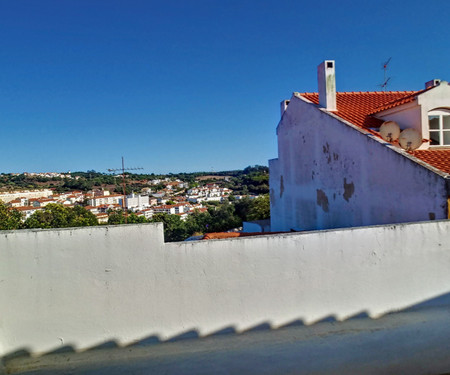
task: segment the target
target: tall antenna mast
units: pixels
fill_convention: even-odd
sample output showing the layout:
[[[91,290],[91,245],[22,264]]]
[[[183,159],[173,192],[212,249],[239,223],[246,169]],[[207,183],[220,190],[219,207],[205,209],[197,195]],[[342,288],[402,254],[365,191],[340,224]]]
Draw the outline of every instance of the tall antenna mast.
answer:
[[[125,223],[127,223],[128,212],[127,211],[125,201],[126,203],[126,188],[125,175],[125,171],[136,170],[140,170],[144,169],[140,167],[130,168],[125,168],[124,163],[124,158],[122,155],[122,167],[120,168],[112,169],[108,169],[109,172],[113,172],[122,171],[122,178],[123,194],[122,205],[122,209],[125,214]]]
[[[384,71],[384,80],[382,84],[380,84],[381,88],[385,91],[387,90],[387,87],[391,77],[387,77],[387,74],[388,66],[392,58],[393,57],[389,57],[389,59],[382,64],[382,68]]]

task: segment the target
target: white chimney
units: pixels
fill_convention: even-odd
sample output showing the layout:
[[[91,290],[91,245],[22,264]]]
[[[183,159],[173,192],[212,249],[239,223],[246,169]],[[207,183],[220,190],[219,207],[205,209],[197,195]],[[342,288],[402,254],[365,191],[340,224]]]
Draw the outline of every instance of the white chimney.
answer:
[[[320,64],[317,69],[318,75],[319,105],[325,108],[330,111],[337,111],[336,102],[336,92],[335,69],[335,60],[326,60]]]
[[[441,80],[439,79],[434,79],[432,80],[431,80],[425,83],[425,87],[426,89],[437,86],[440,84]]]
[[[281,116],[283,116],[284,112],[285,112],[290,101],[291,100],[283,100],[280,104],[280,108]]]

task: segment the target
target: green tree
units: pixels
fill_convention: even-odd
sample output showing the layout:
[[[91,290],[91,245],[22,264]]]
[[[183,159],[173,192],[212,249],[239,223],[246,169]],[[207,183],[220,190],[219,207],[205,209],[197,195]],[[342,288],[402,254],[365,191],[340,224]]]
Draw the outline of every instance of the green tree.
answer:
[[[242,221],[248,221],[248,215],[250,211],[252,203],[251,199],[247,197],[245,197],[239,200],[236,200],[234,204],[236,215],[240,217]]]
[[[108,213],[108,224],[111,225],[115,225],[124,224],[125,222],[125,218],[123,214],[122,210],[109,210]]]
[[[210,232],[220,232],[229,230],[235,228],[242,226],[242,221],[239,216],[235,215],[235,209],[234,205],[226,203],[215,209],[211,208],[207,209],[211,216],[211,221],[207,231]]]
[[[208,231],[210,227],[212,221],[211,216],[209,212],[201,213],[197,210],[193,210],[195,211],[189,215],[185,221],[186,229],[188,236],[192,235],[195,233],[204,233]]]
[[[22,215],[19,211],[12,208],[8,207],[0,200],[0,230],[7,230],[18,229],[22,227]]]
[[[175,215],[171,215],[164,213],[160,213],[153,215],[153,216],[150,222],[163,222],[164,226],[164,238],[166,242],[181,241],[185,240],[189,235],[186,226],[185,222],[183,222],[179,216]]]
[[[108,224],[111,225],[116,225],[125,224],[125,216],[122,210],[109,210],[108,213]],[[138,216],[134,213],[132,212],[128,212],[127,217],[127,221],[126,219],[127,224],[146,223],[147,219],[146,218],[142,216]]]
[[[270,202],[269,193],[259,197],[253,200],[250,205],[247,217],[247,220],[251,221],[256,220],[261,220],[270,218]]]
[[[134,213],[130,213],[127,218],[127,222],[128,224],[145,223],[147,222],[146,218],[143,216],[138,216]]]
[[[94,214],[80,206],[70,207],[66,207],[60,204],[49,204],[41,210],[37,211],[26,220],[24,224],[25,228],[57,228],[74,227],[98,225],[98,222]]]

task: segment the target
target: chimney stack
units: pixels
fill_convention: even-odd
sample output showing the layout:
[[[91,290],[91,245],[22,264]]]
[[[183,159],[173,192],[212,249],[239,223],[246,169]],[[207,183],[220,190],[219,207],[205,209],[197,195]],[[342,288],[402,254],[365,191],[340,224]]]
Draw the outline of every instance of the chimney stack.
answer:
[[[337,111],[336,102],[336,92],[335,69],[335,60],[326,60],[320,64],[317,69],[318,75],[319,105],[330,111]]]
[[[281,116],[283,116],[284,112],[285,112],[290,101],[291,100],[283,100],[280,104],[280,108]]]
[[[432,80],[431,80],[425,83],[425,87],[426,89],[437,86],[440,84],[441,80],[439,79],[434,79]]]

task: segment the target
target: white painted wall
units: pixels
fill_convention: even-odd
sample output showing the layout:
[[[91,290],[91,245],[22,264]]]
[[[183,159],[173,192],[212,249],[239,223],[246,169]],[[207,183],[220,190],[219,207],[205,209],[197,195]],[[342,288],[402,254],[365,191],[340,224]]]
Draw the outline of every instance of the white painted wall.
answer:
[[[422,117],[421,107],[417,103],[417,101],[413,101],[413,102],[400,106],[389,109],[375,116],[385,121],[393,121],[397,122],[401,130],[408,128],[415,128],[420,134],[422,131]],[[423,136],[423,138],[428,139],[428,136]]]
[[[418,102],[421,108],[422,128],[422,135],[424,139],[429,139],[429,130],[428,113],[435,109],[450,109],[450,88],[449,84],[445,81],[441,81],[440,85],[433,88],[425,92],[418,97]],[[429,146],[428,142],[426,145]]]
[[[163,244],[162,225],[155,224],[51,230],[0,231],[0,356],[22,349],[37,353],[53,350],[68,344],[77,349],[84,349],[112,340],[125,344],[153,335],[165,339],[193,329],[204,335],[231,326],[240,331],[264,323],[277,327],[297,319],[311,323],[332,315],[340,320],[365,311],[372,316],[420,303],[450,291],[450,221],[400,225],[219,240]]]
[[[412,160],[410,155],[403,150],[387,144],[381,140],[361,131],[354,126],[346,124],[312,104],[294,95],[277,128],[279,157],[270,161],[271,223],[271,231],[287,231],[291,229],[308,230],[394,223],[447,218],[447,194],[445,178],[429,169],[422,167]]]

